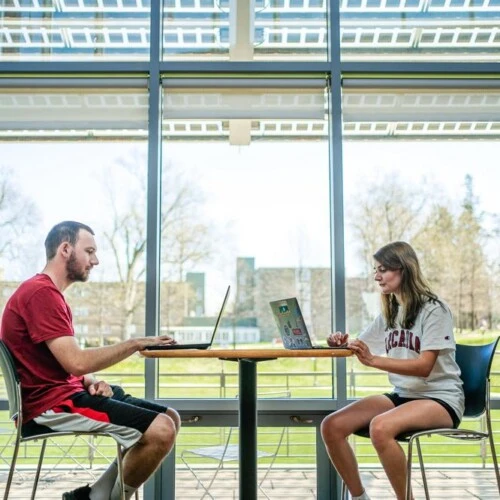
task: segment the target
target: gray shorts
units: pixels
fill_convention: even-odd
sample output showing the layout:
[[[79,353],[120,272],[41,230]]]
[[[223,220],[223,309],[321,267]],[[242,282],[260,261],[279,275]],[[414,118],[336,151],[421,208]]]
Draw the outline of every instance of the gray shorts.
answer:
[[[75,394],[55,407],[45,412],[22,426],[22,433],[24,437],[53,432],[103,432],[108,434],[116,440],[126,449],[137,443],[157,415],[167,411],[167,407],[126,394],[120,386],[112,386],[113,392],[113,397],[93,396],[86,391]]]

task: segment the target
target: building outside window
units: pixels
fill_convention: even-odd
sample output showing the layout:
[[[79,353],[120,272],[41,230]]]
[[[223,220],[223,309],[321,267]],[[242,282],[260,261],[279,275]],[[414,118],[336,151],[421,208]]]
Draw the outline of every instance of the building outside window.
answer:
[[[16,285],[44,267],[44,236],[59,220],[74,219],[89,224],[96,232],[100,262],[87,283],[72,285],[65,295],[74,312],[76,337],[82,346],[106,345],[134,336],[168,333],[180,341],[205,341],[210,335],[227,285],[232,291],[215,343],[225,348],[282,346],[269,301],[297,296],[312,337],[319,342],[337,328],[358,335],[380,311],[371,269],[373,251],[389,241],[404,239],[416,247],[433,288],[453,309],[457,340],[477,344],[500,334],[499,171],[495,161],[500,150],[499,7],[493,0],[444,2],[439,0],[354,1],[302,0],[104,0],[8,0],[0,12],[0,312]],[[323,477],[327,460],[316,430],[323,416],[351,400],[387,389],[387,375],[367,370],[353,358],[336,361],[308,358],[259,363],[258,382],[262,418],[258,443],[270,450],[285,427],[284,444],[273,467],[298,466],[313,474],[312,491],[316,498],[331,498],[330,483]],[[187,422],[176,446],[177,492],[193,493],[197,484],[183,482],[181,454],[198,443],[220,444],[237,424],[238,365],[222,360],[151,361],[135,356],[101,373],[107,380],[123,384],[133,394],[168,402],[184,414],[202,416],[202,425]],[[459,446],[456,462],[488,467],[492,458],[468,445]],[[354,442],[363,466],[375,467],[376,457],[368,441]],[[151,483],[144,491],[151,498],[173,498]],[[447,451],[438,443],[429,462],[441,463]],[[494,362],[493,394],[499,394],[500,361]],[[0,420],[7,420],[5,390],[0,387]],[[493,400],[495,433],[498,437],[500,400]],[[7,452],[0,437],[0,459]]]

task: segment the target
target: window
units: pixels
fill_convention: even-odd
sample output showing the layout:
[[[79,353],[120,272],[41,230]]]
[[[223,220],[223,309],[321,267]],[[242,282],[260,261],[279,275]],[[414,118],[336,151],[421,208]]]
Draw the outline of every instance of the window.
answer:
[[[388,241],[406,240],[416,248],[426,275],[436,293],[449,304],[454,315],[458,340],[467,341],[472,332],[494,329],[500,313],[495,291],[498,287],[498,199],[491,185],[500,182],[498,169],[493,167],[490,160],[500,154],[498,112],[500,104],[500,92],[494,88],[470,89],[447,87],[434,81],[419,82],[419,88],[412,88],[404,81],[378,82],[379,89],[366,82],[346,80],[343,96],[344,116],[344,140],[346,239],[346,286],[348,330],[358,334],[379,312],[379,294],[372,275],[372,254]],[[366,378],[362,367],[354,362],[351,368],[353,395],[360,396],[371,390],[375,375]]]
[[[51,227],[62,220],[76,220],[90,225],[95,232],[100,265],[93,269],[89,282],[75,284],[66,291],[66,298],[73,311],[77,339],[84,345],[103,345],[125,339],[133,335],[144,335],[144,251],[134,256],[133,264],[129,263],[132,247],[143,247],[145,212],[145,188],[142,177],[145,167],[145,143],[148,99],[144,89],[138,88],[107,90],[100,88],[76,88],[76,82],[64,88],[49,88],[46,81],[31,81],[31,88],[0,88],[0,155],[3,159],[0,169],[2,195],[0,207],[2,230],[0,257],[2,284],[6,284],[0,303],[1,310],[17,285],[42,269],[45,261],[44,240]],[[139,395],[145,394],[143,385],[132,390]],[[123,278],[132,275],[132,281]]]
[[[327,44],[326,35],[326,0],[313,1],[307,0],[281,2],[240,0],[236,1],[198,0],[191,2],[164,0],[164,16],[163,47],[165,60],[180,59],[224,60],[239,61],[262,60],[325,60]]]
[[[477,2],[462,0],[455,2],[444,2],[440,0],[396,0],[389,2],[385,0],[376,0],[365,2],[350,0],[343,0],[340,4],[342,57],[344,61],[428,61],[432,62],[459,61],[498,61],[498,49],[500,41],[497,30],[499,16],[498,5],[495,1],[484,0]]]
[[[105,60],[109,61],[126,60],[146,60],[149,55],[149,43],[150,11],[149,2],[141,0],[130,0],[118,3],[114,0],[99,2],[88,0],[58,0],[58,2],[43,2],[36,0],[24,2],[14,1],[3,7],[0,16],[0,61],[66,61]]]
[[[325,89],[324,80],[230,80],[219,82],[212,80],[168,80],[164,82],[163,202],[161,268],[161,329],[186,338],[188,327],[198,325],[200,341],[206,340],[211,331],[227,285],[231,285],[232,291],[216,342],[226,347],[280,344],[281,340],[268,301],[291,296],[298,296],[311,336],[323,340],[330,327],[331,318],[329,257],[328,182],[328,153],[326,140]],[[324,386],[315,386],[315,396],[331,397],[331,360],[315,361],[304,359],[290,363],[284,360],[261,364],[260,383],[278,390],[292,387],[292,396],[301,397],[320,379]],[[209,371],[206,394],[217,398],[223,385],[222,397],[233,397],[237,394],[235,364],[201,359],[196,364],[201,372]],[[168,379],[192,370],[193,361],[172,360],[161,378],[161,398],[179,395]],[[313,366],[316,372],[300,377],[292,372],[310,372]],[[232,372],[230,382],[224,385],[220,381]],[[204,297],[199,309],[195,305],[197,297]],[[302,174],[305,163],[309,166],[307,178]],[[209,122],[213,127],[213,132],[206,127]]]

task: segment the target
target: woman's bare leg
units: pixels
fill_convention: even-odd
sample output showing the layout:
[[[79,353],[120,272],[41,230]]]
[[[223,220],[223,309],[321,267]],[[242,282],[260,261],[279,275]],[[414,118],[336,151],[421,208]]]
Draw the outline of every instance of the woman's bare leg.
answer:
[[[430,400],[423,399],[406,403],[373,418],[370,425],[370,437],[398,500],[404,500],[406,493],[407,462],[405,453],[395,438],[398,434],[410,430],[420,430],[452,426],[452,419],[446,410],[437,402]]]
[[[331,461],[338,473],[344,481],[352,496],[360,496],[364,490],[359,473],[358,465],[352,449],[348,442],[348,437],[358,430],[368,426],[373,418],[394,408],[394,405],[390,399],[382,395],[367,397],[329,415],[324,419],[321,425],[321,434]]]

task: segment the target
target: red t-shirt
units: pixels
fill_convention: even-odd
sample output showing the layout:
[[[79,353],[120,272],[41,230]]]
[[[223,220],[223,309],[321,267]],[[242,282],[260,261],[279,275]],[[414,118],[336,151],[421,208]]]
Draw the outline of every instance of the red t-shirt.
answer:
[[[20,285],[6,304],[1,323],[0,336],[12,354],[21,380],[23,411],[23,421],[27,422],[66,399],[71,395],[84,390],[83,377],[76,377],[66,372],[47,347],[45,341],[62,336],[74,336],[71,311],[62,294],[53,283],[50,277],[44,274],[38,274]]]

